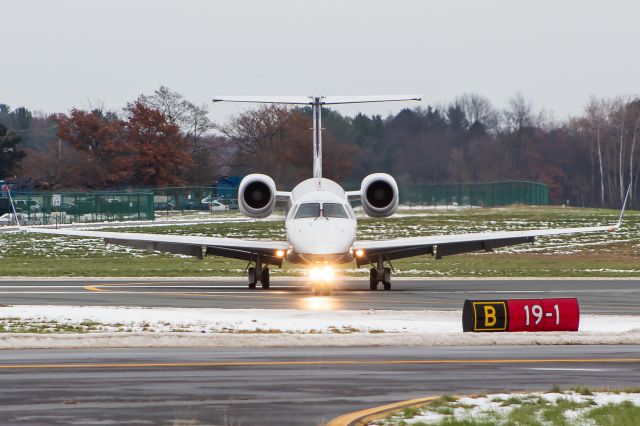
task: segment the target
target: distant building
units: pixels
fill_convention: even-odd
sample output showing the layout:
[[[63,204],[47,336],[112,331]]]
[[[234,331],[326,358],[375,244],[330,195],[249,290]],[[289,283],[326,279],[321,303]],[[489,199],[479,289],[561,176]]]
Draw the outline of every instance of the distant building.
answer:
[[[237,199],[238,190],[240,182],[244,176],[219,176],[216,181],[216,192],[218,197],[222,198],[233,199]]]

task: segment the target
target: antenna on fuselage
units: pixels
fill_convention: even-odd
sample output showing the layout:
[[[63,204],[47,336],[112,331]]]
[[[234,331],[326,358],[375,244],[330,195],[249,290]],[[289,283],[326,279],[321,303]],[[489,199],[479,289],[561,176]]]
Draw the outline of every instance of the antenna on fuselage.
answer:
[[[316,186],[320,189],[322,178],[322,138],[321,115],[322,105],[329,105],[382,102],[405,101],[421,101],[422,97],[419,95],[382,95],[380,96],[306,96],[267,96],[263,97],[259,96],[221,96],[213,98],[213,102],[233,102],[256,103],[281,104],[290,105],[309,105],[312,107],[313,119],[313,178],[316,179]]]

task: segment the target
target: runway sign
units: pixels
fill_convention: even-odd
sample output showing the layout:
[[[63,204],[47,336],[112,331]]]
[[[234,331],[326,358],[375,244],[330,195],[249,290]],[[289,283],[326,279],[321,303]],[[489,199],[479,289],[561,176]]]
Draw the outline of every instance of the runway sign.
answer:
[[[477,300],[479,301],[466,300],[463,309],[463,331],[470,331],[478,332],[487,331],[506,331],[508,326],[508,310],[506,300]]]
[[[509,314],[508,331],[578,331],[579,325],[579,306],[576,298],[557,298],[553,299],[516,299],[508,301],[508,310]]]
[[[579,306],[576,298],[555,298],[553,299],[521,299],[499,300],[466,300],[463,307],[463,331],[468,332],[493,332],[502,331],[515,332],[528,331],[533,332],[556,331],[577,331],[579,327]]]

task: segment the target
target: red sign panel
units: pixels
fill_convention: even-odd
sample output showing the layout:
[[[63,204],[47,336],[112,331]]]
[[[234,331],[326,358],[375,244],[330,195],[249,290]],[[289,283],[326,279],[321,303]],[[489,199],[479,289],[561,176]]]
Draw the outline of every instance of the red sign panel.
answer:
[[[541,331],[577,331],[579,327],[579,307],[577,299],[573,298],[559,298],[555,299],[519,299],[507,300],[509,318],[507,331],[511,332],[524,331],[536,332]]]

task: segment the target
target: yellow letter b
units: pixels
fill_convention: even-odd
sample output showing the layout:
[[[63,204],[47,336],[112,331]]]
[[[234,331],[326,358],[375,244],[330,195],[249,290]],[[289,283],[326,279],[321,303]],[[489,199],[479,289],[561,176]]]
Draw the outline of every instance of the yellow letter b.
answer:
[[[484,317],[485,327],[490,327],[495,326],[495,325],[497,321],[496,315],[496,311],[495,307],[485,305],[484,308]]]

